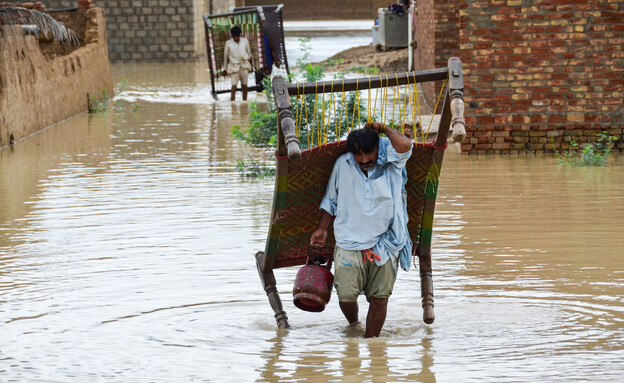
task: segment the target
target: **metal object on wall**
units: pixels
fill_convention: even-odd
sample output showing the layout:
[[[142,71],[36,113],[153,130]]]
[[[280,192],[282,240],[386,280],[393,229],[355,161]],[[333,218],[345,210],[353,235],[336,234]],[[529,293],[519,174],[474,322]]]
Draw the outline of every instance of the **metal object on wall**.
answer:
[[[381,48],[390,49],[404,48],[408,46],[408,20],[409,16],[407,12],[402,14],[393,13],[392,10],[385,8],[380,8],[378,11],[378,43]]]

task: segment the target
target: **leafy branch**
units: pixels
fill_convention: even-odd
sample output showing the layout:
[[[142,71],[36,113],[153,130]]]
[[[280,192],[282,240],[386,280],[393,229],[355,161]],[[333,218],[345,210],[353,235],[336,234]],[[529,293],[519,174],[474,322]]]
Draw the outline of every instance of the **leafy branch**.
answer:
[[[579,145],[576,141],[571,141],[569,150],[561,152],[557,152],[558,158],[559,165],[576,166],[605,166],[608,162],[614,141],[618,141],[616,136],[609,136],[606,131],[604,131],[597,135],[597,140],[593,142],[581,149]]]

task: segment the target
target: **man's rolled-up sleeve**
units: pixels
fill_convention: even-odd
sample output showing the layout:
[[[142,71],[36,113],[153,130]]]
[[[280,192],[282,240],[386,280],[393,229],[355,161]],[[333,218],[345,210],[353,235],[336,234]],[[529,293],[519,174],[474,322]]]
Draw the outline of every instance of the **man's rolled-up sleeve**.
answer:
[[[412,153],[412,146],[408,151],[404,153],[398,153],[394,147],[391,143],[389,139],[382,137],[379,142],[378,159],[377,164],[381,166],[385,165],[387,163],[391,163],[398,168],[405,168],[406,164]]]

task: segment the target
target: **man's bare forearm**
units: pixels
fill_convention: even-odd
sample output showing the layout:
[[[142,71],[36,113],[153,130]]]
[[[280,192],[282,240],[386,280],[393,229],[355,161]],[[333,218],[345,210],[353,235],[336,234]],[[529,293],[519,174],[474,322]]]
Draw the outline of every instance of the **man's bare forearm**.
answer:
[[[321,210],[322,214],[319,223],[319,227],[321,227],[328,230],[332,223],[334,217],[326,211],[322,209]]]
[[[382,132],[386,134],[390,141],[392,145],[398,153],[404,153],[410,150],[412,145],[410,141],[404,134],[397,130],[390,127],[384,125],[384,128]]]

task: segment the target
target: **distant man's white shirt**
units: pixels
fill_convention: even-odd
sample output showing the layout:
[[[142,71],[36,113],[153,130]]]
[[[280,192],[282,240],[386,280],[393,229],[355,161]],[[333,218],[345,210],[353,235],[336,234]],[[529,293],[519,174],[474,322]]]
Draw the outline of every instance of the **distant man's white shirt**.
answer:
[[[252,68],[250,62],[251,52],[249,43],[246,38],[241,37],[237,44],[234,39],[230,39],[226,42],[224,50],[224,67],[228,74],[233,74],[239,72],[241,68],[251,72]]]

